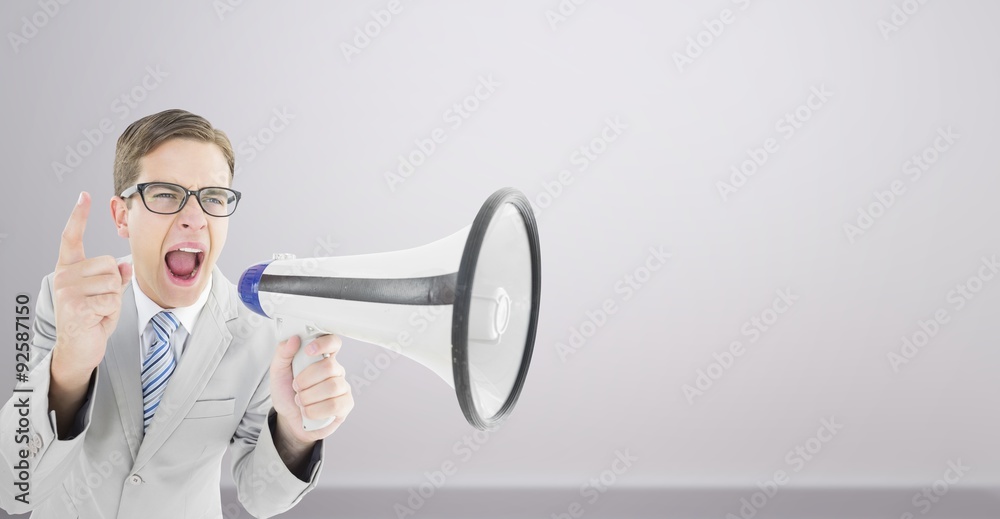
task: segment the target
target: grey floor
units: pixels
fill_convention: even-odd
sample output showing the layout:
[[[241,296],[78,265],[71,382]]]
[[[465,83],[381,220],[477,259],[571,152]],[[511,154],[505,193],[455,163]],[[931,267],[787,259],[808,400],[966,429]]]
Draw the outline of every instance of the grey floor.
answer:
[[[577,517],[591,518],[727,518],[729,513],[741,518],[741,499],[749,499],[758,489],[611,489],[592,503],[580,496],[579,489],[441,489],[413,514],[405,517],[434,518],[524,518],[565,519]],[[925,515],[912,502],[916,489],[796,489],[782,488],[755,513],[753,518],[839,518],[859,518],[900,519],[908,512],[915,518],[1000,519],[1000,489],[953,489],[934,503]],[[405,504],[408,490],[356,490],[327,490],[309,495],[294,509],[281,517],[308,519],[330,517],[347,518],[397,518],[395,503]],[[573,502],[580,504],[578,508],[570,509]]]
[[[278,517],[306,519],[337,518],[345,519],[413,517],[420,518],[538,518],[542,519],[613,518],[704,518],[727,519],[730,515],[742,519],[741,504],[743,499],[750,501],[757,489],[656,488],[642,489],[612,488],[592,502],[582,497],[577,489],[489,489],[442,488],[409,513],[394,506],[407,506],[408,489],[321,489],[308,494],[294,509]],[[783,488],[753,513],[754,519],[814,518],[905,519],[909,518],[1000,519],[1000,489],[954,488],[940,498],[927,509],[913,504],[914,496],[920,490],[907,488],[811,489]],[[225,519],[239,519],[252,517],[239,507],[234,488],[223,488],[222,499]],[[25,515],[10,516],[0,511],[0,517],[29,517]]]

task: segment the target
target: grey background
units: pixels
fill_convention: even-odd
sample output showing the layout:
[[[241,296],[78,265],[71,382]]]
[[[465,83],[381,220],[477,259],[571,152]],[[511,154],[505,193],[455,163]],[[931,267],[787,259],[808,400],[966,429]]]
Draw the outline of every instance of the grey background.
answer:
[[[458,464],[447,489],[552,488],[533,512],[546,517],[579,500],[591,512],[611,509],[610,497],[588,505],[579,488],[611,467],[618,450],[638,458],[625,473],[616,475],[612,489],[748,488],[786,469],[795,488],[921,488],[941,478],[953,459],[972,467],[958,485],[997,491],[1000,475],[997,379],[1000,279],[991,280],[959,311],[947,299],[950,290],[976,275],[982,258],[1000,253],[997,166],[1000,3],[985,1],[928,2],[885,39],[879,27],[902,1],[753,2],[744,10],[735,2],[586,1],[554,28],[545,14],[561,2],[401,2],[402,10],[349,61],[341,51],[387,2],[243,2],[220,15],[212,2],[70,2],[23,44],[1,47],[4,183],[0,216],[1,292],[11,306],[16,293],[37,294],[40,279],[54,268],[61,229],[81,189],[95,198],[84,242],[88,255],[129,253],[109,219],[114,141],[130,121],[173,106],[203,115],[227,133],[238,150],[236,188],[245,193],[219,266],[232,282],[248,266],[283,251],[305,256],[367,253],[420,246],[469,224],[486,196],[501,186],[516,186],[534,200],[566,169],[575,179],[539,215],[544,271],[542,315],[530,374],[514,416],[466,461],[452,447],[471,434],[450,388],[407,358],[397,360],[359,393],[352,417],[330,438],[321,487],[378,489],[366,506],[385,517],[446,460]],[[910,363],[895,373],[886,358],[941,307],[952,317]],[[742,341],[747,351],[692,405],[681,391],[733,341]],[[715,185],[769,137],[781,147],[725,202]],[[440,126],[448,137],[404,183],[391,190],[382,176]],[[842,229],[899,178],[907,191],[853,244]],[[672,58],[727,7],[735,20],[682,72]],[[786,288],[800,298],[752,345],[740,329]],[[903,164],[932,144],[940,127],[961,136],[917,182],[905,175]],[[565,362],[557,348],[609,298],[619,309]],[[834,94],[788,140],[774,126],[821,85]],[[796,473],[785,454],[807,441],[830,416],[844,428]],[[52,169],[105,117],[114,127],[75,170],[59,177]],[[499,86],[461,126],[452,129],[443,115],[490,75]],[[661,247],[673,256],[626,301],[615,285],[644,264],[650,247]],[[618,118],[627,128],[582,172],[573,154],[600,134],[607,118]],[[0,4],[0,29],[15,34],[42,7],[34,1]],[[340,357],[349,374],[358,374],[384,350],[348,340]],[[295,117],[252,157],[247,140],[269,126],[275,109]],[[114,101],[141,84],[149,66],[167,75],[127,111]],[[890,503],[888,517],[917,511],[906,490]],[[0,363],[13,385],[13,349]],[[324,511],[320,497],[307,497],[302,506]],[[737,492],[718,516],[739,507]],[[228,458],[222,468],[224,485],[231,485]]]

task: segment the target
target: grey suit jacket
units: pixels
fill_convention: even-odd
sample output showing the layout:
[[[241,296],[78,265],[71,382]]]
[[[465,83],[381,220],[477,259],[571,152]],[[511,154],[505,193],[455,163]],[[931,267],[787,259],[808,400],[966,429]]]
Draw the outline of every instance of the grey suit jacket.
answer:
[[[0,476],[0,505],[9,513],[33,512],[32,519],[113,518],[223,518],[220,490],[220,464],[227,447],[231,449],[232,471],[241,504],[255,517],[269,517],[290,509],[315,487],[322,467],[324,441],[317,442],[304,481],[285,467],[273,443],[272,430],[274,417],[269,386],[269,366],[277,344],[275,323],[249,311],[239,302],[235,287],[215,266],[210,295],[196,323],[151,424],[144,435],[137,317],[132,282],[126,287],[119,322],[107,345],[105,356],[93,375],[71,439],[58,440],[55,411],[48,412],[49,370],[55,332],[51,273],[44,278],[36,305],[27,382],[17,382],[13,395],[0,412],[0,454],[4,458]],[[235,503],[226,503],[227,517],[234,517]]]

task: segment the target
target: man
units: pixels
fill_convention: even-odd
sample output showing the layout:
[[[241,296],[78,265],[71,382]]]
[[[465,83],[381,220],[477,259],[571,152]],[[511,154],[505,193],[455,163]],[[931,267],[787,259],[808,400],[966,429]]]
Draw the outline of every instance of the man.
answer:
[[[11,514],[33,511],[32,518],[222,518],[218,471],[227,446],[231,449],[232,471],[242,505],[256,517],[268,517],[288,510],[316,485],[323,459],[324,439],[339,427],[354,406],[343,368],[334,358],[342,343],[335,335],[325,335],[306,345],[308,354],[330,354],[293,377],[291,362],[300,345],[297,336],[277,345],[275,323],[250,319],[251,313],[239,303],[235,287],[215,266],[226,242],[229,221],[242,195],[231,189],[235,158],[228,137],[201,117],[181,110],[169,110],[134,121],[118,139],[114,169],[115,193],[109,204],[118,234],[129,241],[131,255],[117,260],[110,256],[86,258],[82,240],[92,200],[82,192],[63,232],[55,271],[44,278],[37,302],[27,382],[18,382],[14,395],[0,411],[0,450],[7,473],[1,478],[0,505]],[[304,431],[303,414],[310,419],[336,419],[321,430]]]

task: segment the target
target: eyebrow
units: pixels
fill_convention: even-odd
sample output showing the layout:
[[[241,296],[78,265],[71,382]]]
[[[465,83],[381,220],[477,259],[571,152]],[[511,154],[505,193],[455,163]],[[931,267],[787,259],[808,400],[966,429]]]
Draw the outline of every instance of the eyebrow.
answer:
[[[140,183],[168,183],[180,186],[193,191],[197,191],[198,189],[210,187],[216,187],[231,188],[231,186],[227,186],[225,183],[217,184],[207,184],[202,186],[198,188],[193,188],[182,183],[174,180],[160,180],[150,180]]]

